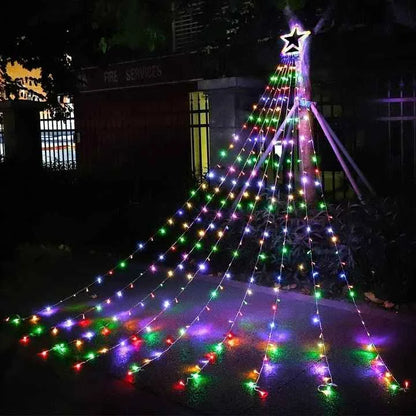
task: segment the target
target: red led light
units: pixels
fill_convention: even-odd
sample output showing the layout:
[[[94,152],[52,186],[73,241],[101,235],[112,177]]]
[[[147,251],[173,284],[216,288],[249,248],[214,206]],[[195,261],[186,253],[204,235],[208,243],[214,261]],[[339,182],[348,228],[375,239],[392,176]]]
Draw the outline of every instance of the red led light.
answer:
[[[74,365],[74,369],[78,371],[80,371],[82,366],[82,363],[78,363]]]
[[[101,334],[105,336],[109,334],[110,334],[111,331],[106,327],[105,327],[101,330]]]
[[[262,390],[258,390],[258,391],[260,398],[264,399],[268,396],[268,392]]]
[[[179,380],[178,382],[173,385],[173,389],[179,391],[183,391],[185,389],[186,385],[186,384],[183,380]]]
[[[27,336],[25,336],[21,338],[20,342],[23,344],[27,344],[29,341],[29,337]]]

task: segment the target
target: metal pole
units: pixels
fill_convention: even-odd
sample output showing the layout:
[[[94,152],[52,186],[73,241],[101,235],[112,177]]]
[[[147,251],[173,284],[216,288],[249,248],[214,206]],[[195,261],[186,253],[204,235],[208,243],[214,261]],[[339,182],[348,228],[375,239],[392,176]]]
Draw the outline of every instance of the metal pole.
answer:
[[[312,103],[311,108],[315,116],[317,117],[317,113],[319,113],[322,119],[331,135],[335,142],[349,162],[353,168],[359,176],[362,181],[373,195],[375,195],[375,192],[371,185],[362,172],[356,164],[350,155],[328,123],[316,107],[314,103]]]
[[[317,120],[324,133],[336,156],[342,167],[352,186],[360,201],[363,202],[362,195],[357,184],[352,176],[350,171],[348,167],[342,157],[329,131],[325,122],[316,108],[312,102],[311,109]]]

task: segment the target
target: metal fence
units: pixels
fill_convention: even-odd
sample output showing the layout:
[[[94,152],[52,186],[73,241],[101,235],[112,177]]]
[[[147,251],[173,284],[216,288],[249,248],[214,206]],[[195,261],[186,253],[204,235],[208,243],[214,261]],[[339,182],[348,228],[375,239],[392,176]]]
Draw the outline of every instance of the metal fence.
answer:
[[[59,170],[72,170],[76,168],[75,130],[75,125],[73,104],[67,104],[70,111],[69,116],[63,120],[54,120],[48,110],[40,111],[40,127],[42,147],[42,158],[43,166],[50,169]]]
[[[380,85],[380,89],[379,93],[383,98],[379,98],[375,100],[376,110],[376,124],[375,128],[379,135],[379,144],[386,156],[381,161],[384,165],[385,169],[388,173],[388,178],[397,183],[405,186],[410,185],[416,185],[416,79],[414,75],[403,76],[395,80],[390,80]]]

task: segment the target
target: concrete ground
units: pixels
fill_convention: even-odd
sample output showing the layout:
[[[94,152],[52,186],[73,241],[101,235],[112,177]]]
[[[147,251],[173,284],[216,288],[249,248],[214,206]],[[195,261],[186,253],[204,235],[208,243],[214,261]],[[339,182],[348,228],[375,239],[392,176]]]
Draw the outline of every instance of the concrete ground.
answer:
[[[8,325],[1,328],[1,364],[2,393],[0,403],[0,414],[297,414],[416,414],[416,396],[413,389],[393,395],[376,377],[370,365],[371,354],[365,351],[367,339],[352,304],[321,299],[321,316],[333,378],[338,387],[334,396],[327,397],[317,391],[319,381],[316,374],[318,329],[311,321],[315,311],[314,298],[296,293],[282,293],[278,311],[274,341],[278,349],[272,360],[273,366],[260,380],[260,387],[270,393],[264,401],[244,386],[251,372],[260,367],[272,313],[273,289],[255,286],[234,331],[234,346],[227,346],[216,362],[203,370],[200,383],[190,382],[185,390],[174,388],[177,381],[188,377],[193,368],[225,335],[240,303],[246,287],[244,283],[227,281],[223,290],[185,337],[163,356],[132,377],[126,375],[131,362],[141,363],[143,359],[167,348],[166,338],[176,339],[179,328],[186,326],[198,312],[218,282],[217,277],[201,276],[192,282],[182,296],[180,303],[172,306],[161,318],[152,324],[152,332],[144,335],[136,347],[120,348],[88,363],[79,372],[73,371],[74,355],[64,356],[51,352],[46,360],[35,354],[59,341],[64,342],[79,337],[89,329],[99,328],[100,322],[95,311],[90,317],[93,321],[88,328],[74,327],[69,331],[63,329],[55,339],[49,334],[35,338],[25,347],[15,341],[23,332]],[[416,322],[412,316],[385,311],[366,305],[360,305],[364,318],[383,357],[399,381],[412,380],[416,372]],[[186,279],[178,276],[170,280],[149,302],[106,336],[98,335],[84,345],[81,355],[119,341],[146,324],[159,311],[165,299],[173,299],[178,289],[186,283]],[[103,286],[96,299],[78,297],[68,304],[63,313],[47,320],[49,326],[82,310],[89,304],[104,300],[140,269],[133,269]],[[121,299],[105,308],[106,316],[125,310],[153,288],[159,281],[158,276],[145,276]]]

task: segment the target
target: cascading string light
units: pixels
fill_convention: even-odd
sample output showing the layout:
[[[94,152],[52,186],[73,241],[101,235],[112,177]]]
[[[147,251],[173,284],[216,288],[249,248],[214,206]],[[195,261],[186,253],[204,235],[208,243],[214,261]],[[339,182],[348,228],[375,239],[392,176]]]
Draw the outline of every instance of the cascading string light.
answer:
[[[116,298],[120,298],[119,294],[124,290],[128,288],[133,288],[136,281],[144,275],[146,271],[151,270],[151,269],[156,266],[152,265],[151,265],[143,272],[138,275],[140,276],[138,276],[123,287],[116,290],[115,295],[109,298],[107,298],[106,302],[110,305],[112,297]],[[102,305],[98,305],[94,306],[80,313],[72,319],[77,319],[81,317],[84,319],[86,314],[95,310],[101,311],[100,310],[102,309]],[[164,253],[160,256],[159,257],[166,255],[166,254],[171,248],[173,246],[178,242],[181,237],[183,237],[186,232],[189,231],[190,227],[191,226],[189,226],[184,233],[182,233],[171,247]],[[162,287],[164,282],[169,278],[171,277],[168,273],[168,277],[161,283],[157,286],[155,287],[159,288]],[[56,324],[55,324],[51,326],[52,331],[56,331],[56,327],[60,325]],[[226,201],[232,195],[232,191],[235,185],[233,183],[233,187],[228,195]],[[281,90],[277,89],[276,89],[274,93],[274,97]],[[210,201],[206,204],[202,208],[200,214],[204,210]],[[146,296],[146,299],[150,296],[154,297],[153,293],[149,292],[149,294],[150,295]],[[142,304],[142,301],[138,303],[134,306],[136,307],[140,304]],[[243,168],[244,169],[248,159],[247,159],[242,169],[243,172]],[[269,109],[266,111],[269,111],[273,107],[270,105]],[[257,145],[254,141],[253,148]],[[261,126],[261,128],[263,128],[264,122],[263,122]],[[204,236],[207,229],[206,229],[203,235],[200,237]],[[201,241],[201,237],[200,239],[196,244],[200,241]],[[194,247],[191,251],[196,247],[194,245]],[[181,261],[181,264],[177,266],[179,266],[183,263]],[[194,218],[198,218],[199,214],[197,217]],[[98,278],[101,280],[101,277]],[[274,110],[273,108],[272,113]],[[194,219],[193,224],[195,221]]]
[[[146,245],[150,242],[153,242],[155,238],[163,227],[169,224],[170,226],[170,219],[168,219],[165,224],[150,236],[145,243],[139,243],[134,251],[130,253],[127,257],[122,260],[115,266],[86,285],[51,305],[40,310],[35,314],[41,314],[50,315],[53,310],[67,301],[77,296],[82,293],[88,293],[90,288],[98,283],[101,284],[105,276],[111,276],[118,267],[124,268],[127,262],[132,259],[134,255],[143,250]],[[239,158],[242,152],[245,152],[245,145],[249,140],[251,133],[255,130],[253,128],[246,141],[242,146],[232,165]],[[177,210],[173,216],[181,212],[184,208],[190,204],[190,200],[195,196],[191,195],[183,205]],[[29,315],[25,317],[19,317],[13,320],[15,322],[21,322],[29,319],[34,315]],[[278,65],[275,70],[274,74],[282,70],[282,67]],[[268,84],[267,85],[263,94],[271,90]],[[203,187],[204,183],[201,183],[196,191],[198,191]],[[246,127],[245,123],[239,132],[241,133]],[[11,321],[10,316],[4,319],[7,322]],[[231,148],[235,148],[233,142],[230,143]],[[228,169],[225,178],[229,175],[230,171]],[[252,112],[248,118],[254,113],[255,109],[253,108]],[[287,66],[284,66],[283,69],[287,69]],[[239,136],[234,134],[234,138]]]
[[[229,276],[229,270],[233,262],[238,255],[234,252],[230,263],[220,282],[217,286],[215,290],[211,292],[210,296],[206,305],[202,308],[200,312],[194,319],[190,325],[187,325],[186,329],[182,328],[179,332],[179,337],[170,343],[169,347],[153,358],[145,360],[145,365],[150,364],[154,359],[159,358],[177,343],[186,333],[188,328],[200,319],[200,315],[206,310],[208,310],[208,306],[213,299],[217,297],[218,290],[223,288],[222,284],[225,278]],[[157,320],[165,311],[165,309],[163,309],[148,322],[144,328],[134,334],[129,338],[137,336]],[[256,207],[257,200],[259,199],[255,198],[255,203],[252,209],[247,223],[243,230],[249,225],[252,220],[252,215]],[[76,363],[75,367],[77,370],[81,368],[81,366],[89,361],[89,359]],[[185,288],[181,288],[181,292],[183,292],[197,274],[199,270],[197,270],[185,286]],[[106,349],[106,352],[110,351],[120,346],[120,342]],[[238,245],[237,248],[241,246],[246,233],[243,231],[242,236]],[[180,296],[180,292],[175,298],[176,303],[179,303],[178,298]],[[236,204],[231,218],[238,207],[238,204]],[[212,254],[213,250],[211,250],[206,259],[207,260]],[[259,196],[262,188],[259,187],[257,196]],[[267,168],[263,174],[267,175]],[[263,142],[261,146],[265,146]],[[239,198],[242,198],[242,193]]]
[[[320,192],[320,196],[326,215],[328,227],[329,241],[334,246],[334,253],[338,261],[340,271],[339,276],[345,283],[350,298],[357,313],[357,315],[366,334],[368,339],[368,343],[365,348],[366,351],[375,353],[375,356],[371,362],[374,369],[379,378],[384,381],[389,388],[394,392],[399,389],[404,390],[408,390],[408,386],[405,381],[402,388],[400,384],[383,359],[364,320],[360,309],[357,304],[353,287],[349,282],[348,275],[345,267],[345,263],[342,261],[339,249],[339,238],[335,233],[331,215],[330,215],[324,192],[317,154],[313,140],[310,143],[313,155],[312,160],[315,166],[315,186],[319,188]],[[312,130],[310,120],[308,123],[310,133]]]
[[[191,326],[200,319],[200,315],[207,309],[210,303],[216,296],[218,290],[223,289],[222,284],[227,276],[229,268],[227,270],[224,274],[219,284],[217,285],[215,290],[211,292],[208,300],[197,316],[194,319],[190,325],[187,325],[185,331],[179,331],[179,336],[175,340],[171,342],[167,348],[155,357],[151,358],[145,360],[145,364],[141,368],[149,364],[157,358],[159,358],[177,343],[186,333]],[[129,339],[136,337],[153,324],[161,315],[165,313],[166,309],[162,309],[158,314],[154,315],[150,321],[141,329],[129,337]],[[179,304],[180,293],[186,289],[198,273],[199,268],[191,277],[185,286],[175,297]],[[74,368],[79,370],[82,366],[96,357],[95,356],[91,358],[88,358],[75,364]],[[106,348],[106,352],[111,351],[120,346],[122,343],[118,343],[110,347]],[[252,219],[252,214],[255,208],[253,208],[246,226],[248,226]],[[242,233],[242,238],[237,246],[237,248],[241,246],[245,233]],[[212,248],[206,259],[207,260],[213,252]],[[232,262],[238,256],[232,255]],[[262,191],[259,187],[258,194]],[[237,205],[234,209],[234,213],[237,209]]]
[[[316,270],[313,255],[313,249],[312,245],[313,241],[311,235],[312,230],[310,225],[308,211],[308,204],[307,183],[311,178],[307,178],[307,172],[304,170],[303,157],[301,154],[300,159],[302,176],[301,179],[301,191],[304,201],[304,205],[307,237],[308,243],[308,253],[310,261],[310,270],[312,279],[315,304],[315,316],[318,320],[315,322],[318,326],[320,331],[318,345],[320,358],[319,362],[324,362],[324,365],[319,366],[318,372],[322,382],[318,387],[318,391],[322,392],[326,397],[330,398],[334,392],[334,387],[337,387],[333,380],[328,358],[322,322],[319,305],[319,300],[321,297],[320,285],[318,283],[318,278],[319,274]],[[302,146],[299,146],[300,151],[302,154]]]
[[[246,384],[252,388],[257,388],[265,367],[268,362],[268,358],[269,350],[272,349],[272,339],[274,331],[276,327],[276,319],[278,308],[280,301],[280,286],[281,284],[284,266],[285,250],[286,246],[288,231],[289,211],[290,213],[289,207],[292,200],[290,197],[291,193],[289,185],[287,192],[285,216],[285,219],[282,232],[283,232],[283,240],[281,250],[279,273],[277,277],[277,285],[275,288],[276,296],[272,308],[272,320],[269,329],[265,351],[261,364],[260,369],[255,372],[256,376],[255,380]],[[293,186],[293,167],[294,143],[292,140],[292,148],[290,154],[290,161],[288,177],[288,184]],[[260,391],[264,391],[261,388]]]
[[[230,346],[231,344],[230,336],[237,321],[242,315],[242,309],[247,303],[246,298],[252,294],[252,286],[255,282],[254,275],[259,261],[262,257],[263,245],[262,239],[259,243],[259,249],[247,288],[240,302],[240,305],[233,319],[229,320],[230,325],[224,338],[219,342],[214,344],[217,346],[215,347],[216,351],[222,350],[224,345],[228,341]],[[197,369],[191,376],[186,379],[186,382],[181,381],[186,385],[197,376],[199,377],[202,371],[210,364],[215,361],[208,358],[208,360],[204,360],[202,366],[195,366]],[[279,169],[283,164],[281,163],[284,158],[284,153],[283,151],[278,163],[278,169],[275,176],[275,181],[272,187],[272,195],[271,199],[273,200],[276,192],[278,179],[279,179]],[[257,383],[249,382],[248,385],[259,394],[260,398],[264,399],[268,396],[267,392],[259,388]],[[271,214],[271,210],[268,210],[265,228],[261,235],[267,235],[267,230],[269,221]],[[292,162],[293,154],[293,148],[294,142],[291,141],[292,148],[290,152],[291,160]],[[288,112],[289,101],[287,102],[286,113]],[[274,321],[269,325],[274,328]],[[289,182],[293,175],[289,175]],[[290,170],[292,166],[292,163],[290,163]],[[211,354],[216,354],[216,352],[212,352]],[[267,173],[267,165],[265,170]],[[290,83],[289,88],[292,87]]]
[[[204,311],[208,310],[209,305],[212,301],[212,300],[217,298],[218,292],[222,287],[222,285],[225,279],[229,274],[230,269],[232,265],[238,256],[234,252],[228,265],[220,281],[214,290],[210,292],[209,298],[205,305],[201,308],[199,312],[190,323],[186,326],[184,331],[180,332],[178,337],[166,348],[155,357],[145,359],[143,365],[141,366],[141,370],[147,366],[155,360],[160,358],[182,339],[191,327],[197,322],[199,322],[200,318]],[[254,206],[251,211],[248,217],[248,220],[244,227],[238,244],[237,249],[242,246],[246,234],[245,230],[251,223],[256,206],[258,200],[256,198]],[[191,377],[194,379],[199,377],[199,371],[197,370]],[[267,167],[264,171],[263,178],[267,175]],[[260,187],[256,195],[260,195],[261,191]],[[268,161],[270,160],[272,154],[269,154]]]
[[[237,322],[242,315],[242,310],[247,303],[247,297],[252,294],[252,287],[255,283],[254,275],[262,254],[264,246],[262,240],[259,243],[259,248],[248,285],[235,315],[233,319],[229,320],[230,325],[226,332],[225,337],[219,342],[215,344],[217,349],[222,349],[227,340],[230,340],[230,336]],[[204,360],[202,366],[198,366],[198,370],[194,372],[192,376],[187,378],[185,384],[194,379],[194,374],[200,375],[205,368],[214,361],[208,358],[208,360]],[[256,383],[251,383],[250,387],[257,392],[262,399],[266,398],[268,394],[265,390],[260,389]],[[264,229],[261,235],[267,234],[268,226],[271,214],[271,210],[268,210]],[[274,198],[278,182],[278,169],[275,179],[274,185],[272,188],[272,198]],[[280,163],[283,159],[283,153],[282,156],[279,160],[279,168],[282,164]],[[269,327],[274,327],[274,322],[272,322]],[[293,151],[293,141],[292,144],[291,155]],[[215,352],[210,353],[215,355]],[[265,170],[267,171],[267,165]]]

